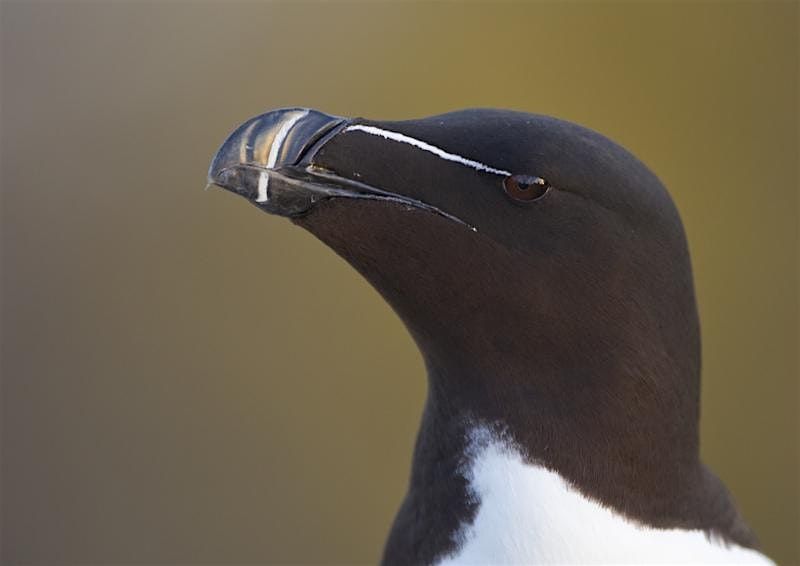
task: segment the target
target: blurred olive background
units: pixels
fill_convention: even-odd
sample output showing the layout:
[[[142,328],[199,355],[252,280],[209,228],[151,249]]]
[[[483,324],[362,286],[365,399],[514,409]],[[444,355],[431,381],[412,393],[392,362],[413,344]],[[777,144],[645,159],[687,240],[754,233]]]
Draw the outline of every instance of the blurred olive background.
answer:
[[[2,549],[4,564],[216,563],[374,563],[404,490],[425,388],[422,362],[400,322],[367,283],[311,235],[222,191],[202,192],[209,158],[230,130],[249,116],[277,107],[302,104],[335,114],[399,120],[470,106],[505,107],[550,114],[592,127],[630,148],[665,181],[682,212],[692,250],[703,329],[704,364],[702,437],[704,457],[730,487],[769,554],[787,564],[800,561],[798,494],[798,3],[517,4],[217,3],[2,3]]]

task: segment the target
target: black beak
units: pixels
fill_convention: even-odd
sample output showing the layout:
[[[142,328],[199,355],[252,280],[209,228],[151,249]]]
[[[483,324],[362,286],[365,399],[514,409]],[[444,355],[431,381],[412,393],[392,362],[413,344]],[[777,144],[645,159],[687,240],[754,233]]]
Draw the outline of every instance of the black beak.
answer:
[[[267,212],[288,217],[297,217],[310,211],[318,201],[334,198],[367,199],[387,201],[429,211],[464,224],[462,220],[426,203],[369,185],[316,164],[314,158],[332,138],[347,130],[354,120],[328,115],[315,110],[303,108],[289,108],[268,112],[249,120],[236,129],[224,142],[213,158],[208,174],[208,184],[218,186],[244,197]],[[376,157],[368,154],[365,159]]]
[[[303,167],[309,164],[314,153],[313,148],[320,146],[329,137],[339,131],[346,122],[344,118],[332,116],[311,109],[299,108],[288,108],[271,111],[249,120],[236,129],[224,142],[213,158],[208,174],[208,183],[219,186],[247,198],[268,211],[280,215],[291,216],[301,213],[309,208],[310,195],[298,190],[304,177]]]

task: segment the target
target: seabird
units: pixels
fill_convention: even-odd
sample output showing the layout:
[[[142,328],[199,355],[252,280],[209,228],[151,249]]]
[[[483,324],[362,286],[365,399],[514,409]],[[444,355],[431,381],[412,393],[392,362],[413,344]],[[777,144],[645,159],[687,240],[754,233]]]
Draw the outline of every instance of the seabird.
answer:
[[[390,532],[383,556],[384,564],[773,563],[763,554],[726,488],[699,458],[700,334],[688,248],[679,214],[660,180],[627,150],[592,130],[551,117],[505,110],[471,109],[409,121],[345,119],[302,107],[271,111],[245,122],[228,137],[212,160],[207,181],[242,196],[266,212],[286,217],[316,236],[359,271],[399,314],[421,351],[428,373],[428,395],[414,453],[409,487]]]

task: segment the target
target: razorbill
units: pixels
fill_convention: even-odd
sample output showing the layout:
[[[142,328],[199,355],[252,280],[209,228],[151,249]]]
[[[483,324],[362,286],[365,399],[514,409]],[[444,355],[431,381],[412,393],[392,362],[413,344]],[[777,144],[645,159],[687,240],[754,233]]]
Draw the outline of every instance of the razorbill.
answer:
[[[266,212],[287,217],[319,238],[358,270],[396,310],[420,348],[428,372],[428,394],[414,455],[408,491],[394,522],[382,557],[385,564],[572,563],[772,563],[756,550],[758,545],[724,485],[699,459],[700,333],[687,243],[676,207],[655,175],[625,149],[588,128],[545,116],[503,110],[471,109],[415,120],[390,122],[334,117],[304,107],[274,110],[247,121],[230,135],[214,157],[208,181],[242,196]]]

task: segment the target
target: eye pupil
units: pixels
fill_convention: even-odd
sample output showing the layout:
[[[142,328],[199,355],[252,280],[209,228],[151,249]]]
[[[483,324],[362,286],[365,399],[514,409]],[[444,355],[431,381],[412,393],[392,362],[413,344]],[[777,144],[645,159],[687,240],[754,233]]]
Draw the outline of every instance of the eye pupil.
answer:
[[[541,177],[526,175],[511,175],[503,181],[504,188],[507,194],[516,201],[533,201],[543,196],[550,189],[550,184]]]

